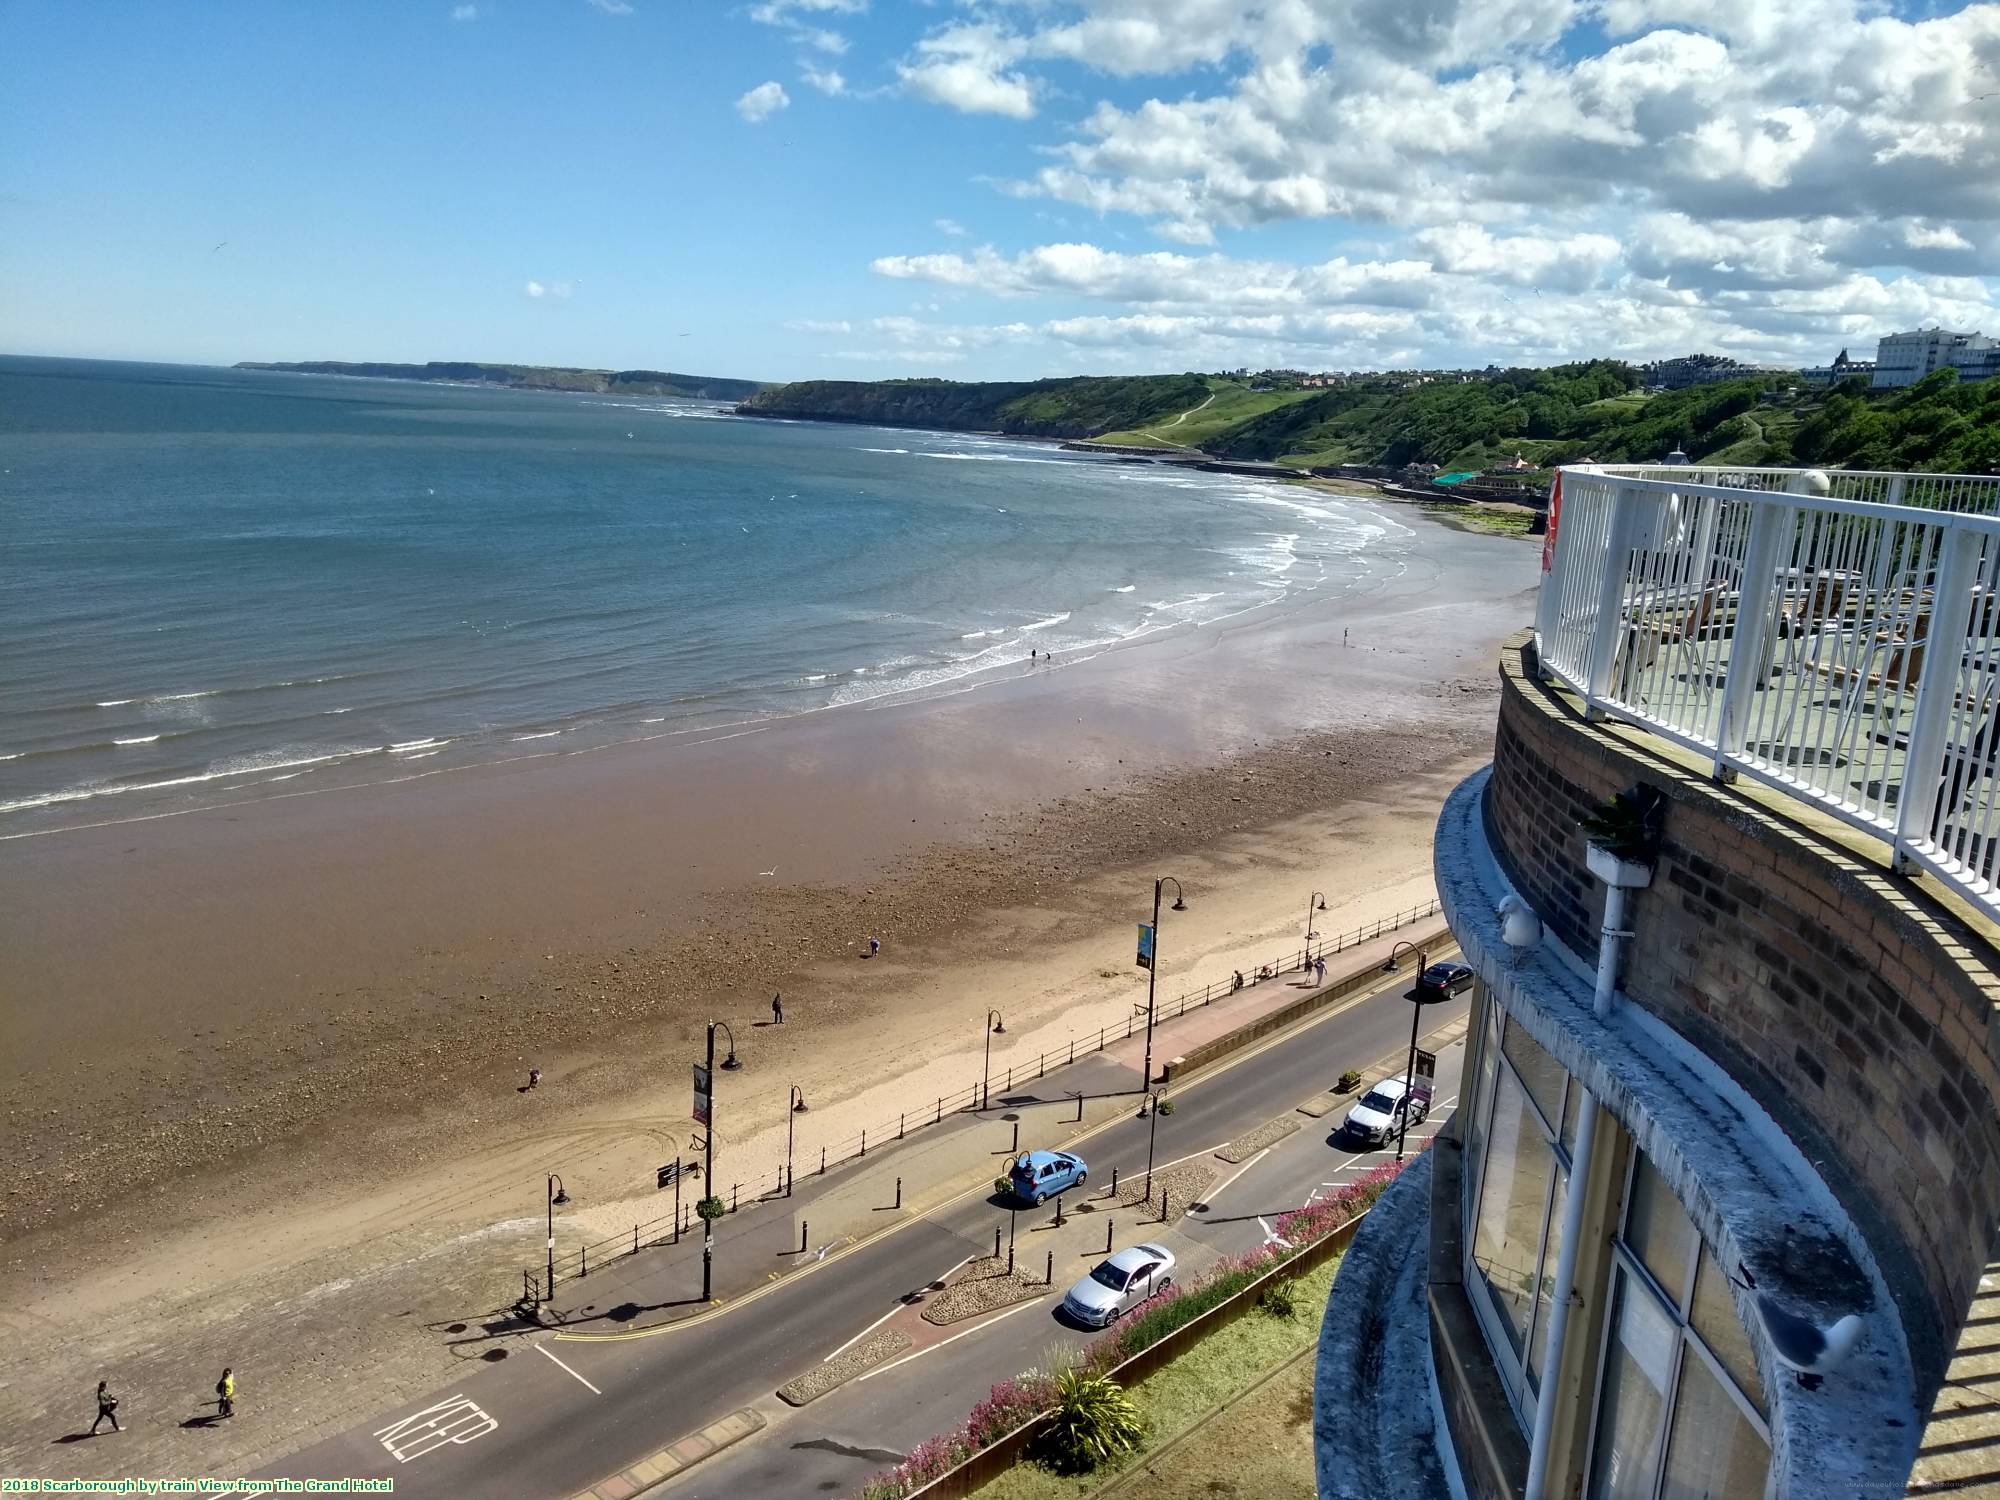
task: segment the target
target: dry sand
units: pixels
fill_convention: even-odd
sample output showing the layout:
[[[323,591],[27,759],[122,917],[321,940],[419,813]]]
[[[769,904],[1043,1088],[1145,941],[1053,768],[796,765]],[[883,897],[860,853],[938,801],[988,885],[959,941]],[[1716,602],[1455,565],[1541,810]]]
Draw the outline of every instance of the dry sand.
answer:
[[[162,1296],[225,1295],[255,1277],[274,1288],[394,1254],[514,1260],[553,1167],[605,1227],[649,1213],[652,1163],[689,1139],[687,1071],[707,1016],[729,1020],[750,1067],[726,1081],[719,1172],[746,1179],[781,1155],[786,1086],[805,1088],[816,1138],[848,1133],[976,1078],[985,1008],[1008,1015],[999,1067],[1122,1015],[1145,990],[1129,950],[1156,871],[1182,879],[1192,908],[1167,925],[1163,998],[1296,943],[1308,891],[1327,893],[1326,933],[1429,897],[1429,826],[1448,786],[1491,751],[1494,645],[1528,617],[1533,548],[1426,527],[1410,568],[1365,598],[1309,603],[945,699],[807,716],[735,740],[627,747],[512,767],[14,842],[0,874],[9,1150],[0,1162],[0,1234],[15,1296],[3,1322],[38,1346],[78,1355],[161,1332]],[[781,988],[787,1025],[757,1027]],[[531,1063],[546,1070],[540,1091],[517,1093]],[[886,944],[879,960],[855,956],[871,933]]]

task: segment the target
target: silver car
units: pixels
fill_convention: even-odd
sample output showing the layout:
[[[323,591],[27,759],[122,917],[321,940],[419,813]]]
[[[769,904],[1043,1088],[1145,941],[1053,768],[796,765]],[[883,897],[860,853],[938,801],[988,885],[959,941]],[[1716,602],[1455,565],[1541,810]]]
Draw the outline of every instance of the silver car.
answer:
[[[1124,1312],[1169,1287],[1176,1261],[1172,1252],[1158,1243],[1145,1243],[1119,1251],[1103,1261],[1068,1291],[1062,1310],[1075,1321],[1092,1328],[1105,1328]]]

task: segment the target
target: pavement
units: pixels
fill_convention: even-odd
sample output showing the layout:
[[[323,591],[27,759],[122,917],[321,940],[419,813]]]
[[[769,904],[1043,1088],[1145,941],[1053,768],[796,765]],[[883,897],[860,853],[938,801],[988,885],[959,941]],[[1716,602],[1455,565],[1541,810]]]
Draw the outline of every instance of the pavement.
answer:
[[[933,1433],[954,1426],[993,1383],[1039,1362],[1050,1346],[1089,1338],[1053,1318],[1055,1301],[1101,1251],[1108,1216],[1118,1244],[1163,1238],[1191,1274],[1218,1257],[1261,1245],[1276,1217],[1382,1158],[1334,1145],[1343,1106],[1236,1165],[1217,1160],[1203,1210],[1169,1224],[1125,1221],[1132,1209],[1100,1210],[1114,1169],[1127,1179],[1148,1165],[1207,1155],[1323,1093],[1344,1068],[1381,1071],[1408,1046],[1408,974],[1255,1045],[1171,1089],[1172,1114],[1135,1119],[1133,1098],[1089,1098],[1134,1079],[1116,1049],[994,1097],[992,1109],[945,1123],[820,1178],[798,1177],[792,1199],[745,1209],[718,1224],[714,1265],[719,1306],[699,1304],[699,1236],[619,1259],[562,1288],[543,1328],[501,1322],[460,1331],[458,1379],[254,1471],[255,1478],[391,1477],[402,1496],[576,1495],[739,1411],[763,1418],[763,1426],[667,1481],[664,1494],[732,1497],[847,1492]],[[1010,1215],[992,1200],[992,1178],[1013,1151],[1017,1127],[1020,1147],[1062,1145],[1087,1157],[1092,1177],[1082,1199],[1071,1194],[1064,1231],[1016,1221],[1017,1255],[1028,1268],[1056,1253],[1055,1281],[1048,1295],[951,1329],[801,1409],[780,1402],[776,1388],[910,1307],[932,1282],[973,1255],[990,1254]],[[1463,1045],[1440,1053],[1439,1104],[1424,1132],[1448,1116]],[[1463,999],[1424,1012],[1426,1035],[1463,1033]],[[603,1500],[621,1500],[633,1488],[613,1481],[598,1489]],[[809,1251],[797,1252],[802,1220]]]

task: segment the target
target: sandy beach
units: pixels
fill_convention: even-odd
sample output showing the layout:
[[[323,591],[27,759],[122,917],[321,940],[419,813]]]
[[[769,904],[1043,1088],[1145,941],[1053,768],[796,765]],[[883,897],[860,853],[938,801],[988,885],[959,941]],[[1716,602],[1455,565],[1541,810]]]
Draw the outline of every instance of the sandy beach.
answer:
[[[0,1165],[0,1230],[18,1294],[8,1324],[65,1347],[94,1319],[134,1338],[159,1314],[140,1300],[210,1291],[420,1239],[427,1249],[540,1213],[541,1171],[558,1164],[604,1224],[626,1223],[651,1192],[651,1158],[687,1139],[687,1073],[709,1016],[730,1021],[756,1077],[719,1140],[735,1176],[769,1169],[792,1081],[812,1097],[815,1132],[838,1134],[976,1077],[985,1008],[1005,1008],[1009,1033],[996,1065],[1123,1014],[1145,986],[1127,951],[1155,872],[1176,874],[1190,896],[1170,935],[1162,994],[1207,983],[1296,939],[1308,892],[1326,892],[1328,933],[1429,898],[1429,825],[1446,789],[1491,749],[1493,645],[1526,618],[1537,553],[1523,543],[1426,526],[1411,567],[1367,597],[1307,603],[1017,676],[950,697],[829,712],[759,726],[11,842],[0,875],[0,950],[7,953],[8,1154]],[[772,991],[784,992],[786,1026],[764,1027]],[[520,1094],[529,1065],[545,1069],[540,1090]]]

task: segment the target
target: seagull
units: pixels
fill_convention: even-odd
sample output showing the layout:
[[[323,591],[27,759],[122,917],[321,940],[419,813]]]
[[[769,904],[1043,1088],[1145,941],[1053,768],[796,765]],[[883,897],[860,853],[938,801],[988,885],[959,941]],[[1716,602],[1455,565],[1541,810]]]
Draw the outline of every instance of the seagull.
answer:
[[[1501,935],[1508,947],[1510,966],[1519,962],[1542,938],[1542,925],[1538,916],[1517,893],[1509,892],[1498,907],[1498,915],[1502,918]]]
[[[757,872],[758,875],[764,877],[775,877],[777,870],[777,866],[767,870]]]
[[[1754,1303],[1770,1338],[1772,1350],[1779,1362],[1798,1374],[1800,1385],[1809,1390],[1817,1389],[1826,1375],[1841,1365],[1852,1351],[1865,1325],[1859,1315],[1846,1314],[1826,1329],[1785,1309],[1761,1291],[1754,1296]]]
[[[212,254],[224,247],[230,242],[226,240],[213,246],[211,252]]]
[[[1268,1246],[1273,1245],[1284,1248],[1290,1248],[1290,1242],[1281,1237],[1262,1216],[1258,1216],[1257,1221],[1265,1236],[1264,1244]]]

